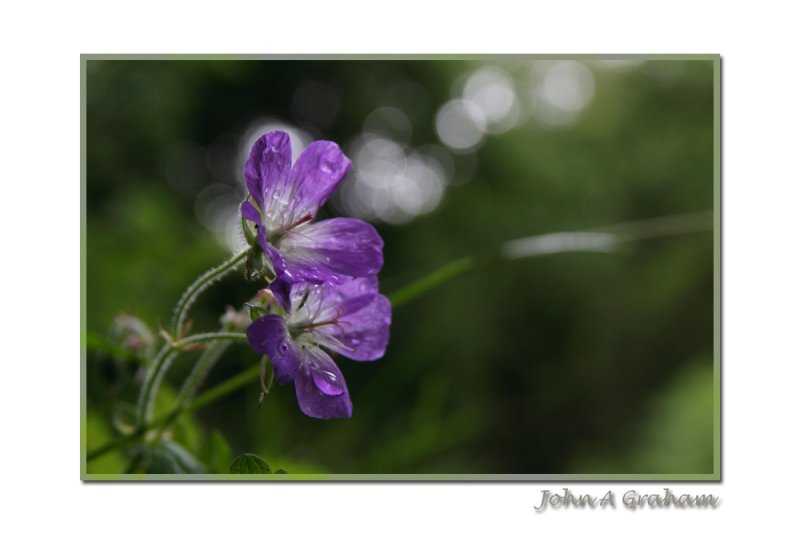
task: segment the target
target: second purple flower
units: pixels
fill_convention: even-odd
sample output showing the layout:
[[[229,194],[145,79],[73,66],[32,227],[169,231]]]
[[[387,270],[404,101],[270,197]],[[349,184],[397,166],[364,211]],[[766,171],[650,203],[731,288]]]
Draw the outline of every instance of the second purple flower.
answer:
[[[258,318],[247,329],[248,342],[254,350],[270,357],[276,382],[283,385],[294,382],[299,406],[306,415],[320,419],[349,418],[352,413],[352,405],[344,379],[338,367],[322,347],[357,361],[370,361],[383,357],[388,342],[391,319],[391,306],[387,298],[378,292],[377,281],[374,277],[367,279],[353,279],[339,285],[327,283],[315,286],[303,283],[292,285],[289,306],[285,313],[281,310]]]

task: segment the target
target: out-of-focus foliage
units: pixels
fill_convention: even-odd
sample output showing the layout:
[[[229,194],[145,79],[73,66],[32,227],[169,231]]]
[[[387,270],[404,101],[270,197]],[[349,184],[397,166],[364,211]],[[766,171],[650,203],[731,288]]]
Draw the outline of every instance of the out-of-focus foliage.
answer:
[[[336,140],[354,160],[354,173],[321,216],[360,215],[373,221],[386,242],[381,285],[386,293],[452,259],[495,248],[508,239],[555,231],[583,229],[618,222],[713,208],[713,69],[710,61],[495,61],[89,61],[86,74],[87,386],[87,433],[89,450],[116,436],[125,406],[135,402],[147,354],[136,342],[108,347],[118,314],[140,317],[154,333],[167,322],[181,291],[202,271],[221,262],[236,243],[234,210],[244,194],[240,166],[251,137],[270,127],[290,129],[298,144],[316,138]],[[292,473],[710,473],[713,459],[713,239],[710,231],[644,241],[612,254],[575,253],[523,260],[463,276],[395,310],[389,349],[382,360],[362,364],[339,359],[355,407],[351,420],[319,421],[301,415],[292,388],[275,387],[259,409],[257,382],[181,419],[168,437],[198,459],[191,467],[221,473],[240,453],[254,453]],[[240,306],[260,288],[235,275],[212,287],[191,310],[195,332],[215,329],[226,305]],[[258,362],[259,356],[239,345],[225,354],[207,381],[211,386]],[[160,407],[163,413],[198,353],[186,353],[175,360]],[[118,451],[87,464],[89,473],[120,473],[132,460]]]

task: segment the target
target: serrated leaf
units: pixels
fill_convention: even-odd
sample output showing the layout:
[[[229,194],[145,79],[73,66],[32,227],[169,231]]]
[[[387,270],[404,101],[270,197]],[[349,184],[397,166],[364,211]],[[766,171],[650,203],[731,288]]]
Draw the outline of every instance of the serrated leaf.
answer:
[[[230,467],[229,472],[231,474],[270,474],[271,471],[267,463],[257,455],[249,453],[239,455],[235,458]]]

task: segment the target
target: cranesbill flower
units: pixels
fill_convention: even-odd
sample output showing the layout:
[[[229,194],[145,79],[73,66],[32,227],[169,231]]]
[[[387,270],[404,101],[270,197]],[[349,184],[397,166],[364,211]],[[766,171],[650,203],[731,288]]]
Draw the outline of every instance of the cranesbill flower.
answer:
[[[320,283],[324,282],[341,283],[351,277],[366,277],[378,274],[383,264],[383,242],[375,229],[366,222],[351,218],[334,218],[311,223],[318,211],[350,171],[351,163],[336,143],[329,141],[317,141],[310,144],[299,156],[293,166],[289,135],[282,131],[271,131],[260,137],[253,146],[244,169],[245,182],[251,197],[240,206],[243,217],[256,225],[258,242],[271,263],[278,280],[283,282],[282,287],[287,289],[291,283],[302,282]]]
[[[391,320],[391,307],[387,298],[378,292],[376,278],[351,279],[341,284],[326,283],[315,285],[304,283],[293,284],[290,291],[290,307],[286,314],[270,313],[255,320],[247,330],[248,341],[254,350],[270,357],[276,382],[283,385],[294,382],[299,406],[306,415],[320,419],[351,418],[352,405],[342,373],[323,347],[354,360],[367,361],[382,358],[387,345]]]

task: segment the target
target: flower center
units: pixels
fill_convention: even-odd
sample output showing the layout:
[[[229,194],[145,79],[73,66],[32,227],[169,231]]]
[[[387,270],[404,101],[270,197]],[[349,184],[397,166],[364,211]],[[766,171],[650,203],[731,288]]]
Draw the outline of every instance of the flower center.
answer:
[[[295,228],[303,224],[312,220],[314,218],[310,213],[305,215],[296,221],[295,221],[270,232],[267,235],[267,240],[277,246],[279,241],[288,233]]]
[[[317,322],[312,322],[294,323],[288,327],[290,335],[296,340],[301,335],[309,332],[319,327],[330,325],[338,325],[338,320],[332,320]]]

